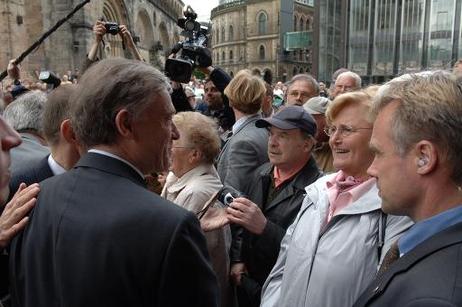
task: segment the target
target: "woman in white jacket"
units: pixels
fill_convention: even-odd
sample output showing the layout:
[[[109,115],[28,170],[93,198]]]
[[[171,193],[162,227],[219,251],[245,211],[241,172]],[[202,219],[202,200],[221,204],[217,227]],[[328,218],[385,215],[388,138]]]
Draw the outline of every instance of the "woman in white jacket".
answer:
[[[338,172],[321,178],[306,188],[306,195],[299,213],[293,224],[289,228],[282,242],[279,257],[263,288],[261,306],[295,307],[308,306],[338,307],[351,306],[369,283],[373,280],[379,265],[389,247],[411,224],[410,219],[383,214],[381,210],[381,202],[374,178],[368,176],[367,170],[374,157],[368,146],[372,131],[372,123],[367,119],[371,104],[371,97],[363,92],[353,92],[338,96],[329,106],[326,114],[328,125],[325,131],[330,137],[329,143],[333,154],[333,163]]]

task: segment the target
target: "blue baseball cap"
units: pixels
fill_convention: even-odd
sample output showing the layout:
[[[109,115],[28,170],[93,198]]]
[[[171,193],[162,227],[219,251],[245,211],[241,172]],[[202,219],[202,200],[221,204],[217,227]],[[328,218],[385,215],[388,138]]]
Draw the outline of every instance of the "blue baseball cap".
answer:
[[[317,126],[315,121],[313,117],[306,111],[300,106],[294,106],[290,105],[282,108],[275,114],[270,118],[260,119],[256,121],[255,125],[259,128],[266,128],[272,126],[284,130],[297,129],[297,128],[302,130],[313,136],[316,134]]]

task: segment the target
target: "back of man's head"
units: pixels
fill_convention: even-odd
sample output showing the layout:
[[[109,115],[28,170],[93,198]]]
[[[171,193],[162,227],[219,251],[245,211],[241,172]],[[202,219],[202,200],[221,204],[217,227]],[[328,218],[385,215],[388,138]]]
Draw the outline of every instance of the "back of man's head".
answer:
[[[5,108],[3,115],[7,123],[14,129],[19,132],[34,132],[40,134],[42,133],[42,118],[46,102],[47,102],[47,95],[39,91],[34,91],[22,95]]]
[[[229,99],[231,107],[245,114],[256,114],[260,110],[266,91],[265,82],[258,76],[252,75],[250,71],[246,70],[240,70],[227,86],[224,93]]]
[[[168,80],[160,71],[143,62],[117,58],[102,61],[89,68],[81,78],[75,92],[70,98],[71,110],[71,123],[77,138],[83,146],[88,147],[104,144],[108,145],[116,143],[118,133],[115,125],[115,117],[120,109],[126,109],[135,120],[161,91],[170,91],[170,86]]]
[[[56,145],[60,139],[60,131],[61,123],[66,119],[70,118],[70,105],[69,101],[71,96],[75,90],[76,86],[71,84],[66,84],[68,85],[63,85],[52,91],[48,96],[48,101],[45,107],[43,115],[43,133],[45,138],[50,146]]]

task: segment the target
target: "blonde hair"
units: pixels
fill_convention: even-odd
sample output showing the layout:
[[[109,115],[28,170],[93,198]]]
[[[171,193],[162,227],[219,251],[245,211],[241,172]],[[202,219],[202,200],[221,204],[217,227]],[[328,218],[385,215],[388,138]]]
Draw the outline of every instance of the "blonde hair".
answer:
[[[391,121],[391,136],[395,143],[398,153],[402,155],[408,152],[412,145],[422,140],[428,140],[438,145],[440,151],[445,157],[442,161],[446,160],[452,168],[452,179],[457,183],[462,182],[462,141],[462,98],[461,85],[459,85],[455,76],[447,72],[441,71],[402,76],[383,85],[374,101],[372,115],[374,119],[380,111],[390,103],[397,101],[398,105]]]
[[[266,92],[265,82],[259,77],[251,74],[251,72],[247,70],[240,70],[237,74],[231,81],[225,89],[224,93],[229,98],[230,106],[245,114],[255,114],[260,110],[262,102]]]
[[[336,97],[329,105],[326,111],[326,120],[328,124],[331,124],[335,118],[344,108],[348,106],[354,105],[363,106],[365,113],[365,118],[368,122],[372,122],[368,116],[372,106],[371,96],[366,93],[368,92],[362,91],[357,91],[353,92],[350,92],[342,94]]]
[[[198,112],[181,112],[174,115],[173,120],[174,123],[181,132],[180,138],[184,138],[184,144],[192,147],[200,151],[203,157],[203,162],[212,164],[220,152],[221,142],[218,133],[218,126],[212,119]]]

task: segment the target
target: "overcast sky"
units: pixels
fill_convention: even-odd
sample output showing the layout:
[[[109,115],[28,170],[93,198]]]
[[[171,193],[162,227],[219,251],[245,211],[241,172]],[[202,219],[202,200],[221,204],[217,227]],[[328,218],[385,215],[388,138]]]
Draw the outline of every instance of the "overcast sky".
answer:
[[[209,21],[210,19],[210,14],[211,10],[217,6],[218,6],[218,0],[182,0],[185,5],[190,5],[194,11],[198,14],[198,16],[197,20],[200,21]]]

